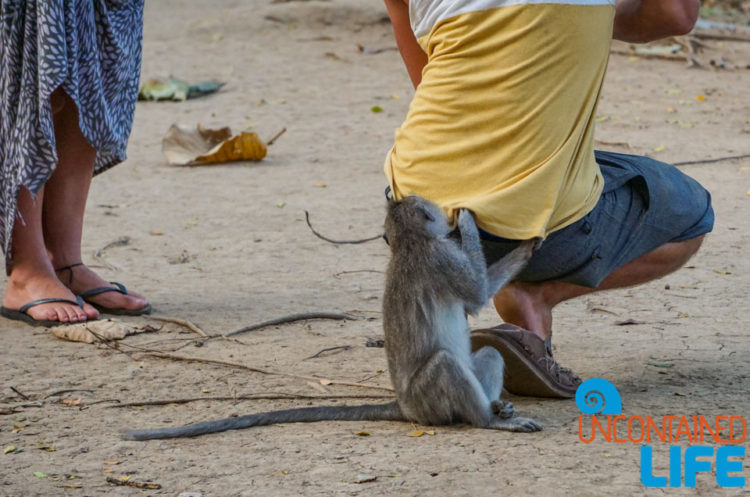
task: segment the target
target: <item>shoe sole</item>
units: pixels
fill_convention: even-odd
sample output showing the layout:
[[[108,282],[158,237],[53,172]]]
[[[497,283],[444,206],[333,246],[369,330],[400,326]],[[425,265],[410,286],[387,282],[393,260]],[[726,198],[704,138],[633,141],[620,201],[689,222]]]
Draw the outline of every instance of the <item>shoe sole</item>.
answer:
[[[525,396],[549,398],[562,398],[567,399],[575,397],[576,388],[570,388],[557,384],[546,372],[542,370],[521,346],[514,341],[490,330],[479,330],[471,333],[472,350],[477,350],[485,346],[489,346],[499,351],[505,362],[503,387],[510,393],[520,396]]]

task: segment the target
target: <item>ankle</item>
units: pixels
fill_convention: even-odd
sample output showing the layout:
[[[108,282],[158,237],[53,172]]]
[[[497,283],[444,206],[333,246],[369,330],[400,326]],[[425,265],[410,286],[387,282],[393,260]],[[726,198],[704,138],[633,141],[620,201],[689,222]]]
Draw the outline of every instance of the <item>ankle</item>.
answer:
[[[547,297],[543,283],[536,283],[514,282],[504,288],[494,299],[495,308],[503,321],[520,327],[535,334],[544,340],[548,339],[551,335],[552,319],[552,306],[547,302]]]

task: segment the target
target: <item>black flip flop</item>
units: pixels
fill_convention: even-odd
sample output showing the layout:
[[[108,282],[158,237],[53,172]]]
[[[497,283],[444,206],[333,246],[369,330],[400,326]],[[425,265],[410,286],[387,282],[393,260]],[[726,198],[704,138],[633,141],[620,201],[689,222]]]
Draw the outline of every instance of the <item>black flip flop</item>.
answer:
[[[570,370],[559,365],[552,355],[550,343],[522,328],[506,323],[504,323],[494,328],[471,331],[472,350],[476,350],[488,345],[499,351],[505,362],[504,389],[515,395],[554,398],[574,398],[581,379]]]
[[[36,300],[29,302],[17,310],[12,310],[5,307],[0,307],[0,313],[2,316],[12,320],[22,321],[33,326],[47,327],[51,327],[69,324],[74,324],[74,322],[53,321],[45,320],[37,320],[31,317],[26,311],[35,306],[48,303],[65,303],[77,306],[83,308],[83,300],[79,295],[75,301],[62,298],[47,298]]]
[[[139,315],[150,314],[152,309],[149,303],[138,309],[113,308],[100,305],[90,301],[88,298],[104,293],[114,291],[125,295],[129,295],[127,288],[122,284],[118,282],[110,282],[111,286],[104,286],[95,288],[82,292],[78,296],[101,312],[114,315],[138,316]]]

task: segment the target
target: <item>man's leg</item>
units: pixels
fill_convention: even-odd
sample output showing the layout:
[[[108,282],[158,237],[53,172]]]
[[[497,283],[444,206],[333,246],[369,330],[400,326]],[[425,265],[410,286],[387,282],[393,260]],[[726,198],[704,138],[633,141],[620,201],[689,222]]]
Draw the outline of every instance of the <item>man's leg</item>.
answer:
[[[42,232],[42,207],[45,187],[41,187],[35,200],[27,189],[21,188],[18,199],[18,211],[21,219],[16,219],[12,233],[11,252],[13,261],[3,299],[3,306],[10,310],[15,310],[32,301],[48,298],[59,298],[75,301],[73,293],[60,282],[56,276],[46,250]],[[33,306],[26,313],[34,319],[44,321],[77,322],[86,321],[88,315],[79,306],[66,303],[56,302]]]
[[[697,251],[701,245],[705,235],[683,241],[667,243],[626,264],[609,274],[596,288],[592,288],[559,281],[551,281],[535,283],[515,282],[507,286],[495,296],[494,303],[497,311],[504,321],[528,330],[545,339],[552,334],[552,309],[559,303],[584,295],[600,291],[637,285],[660,278],[681,268]]]
[[[53,116],[58,156],[58,166],[45,187],[43,218],[44,239],[52,259],[52,263],[56,269],[63,268],[81,262],[81,244],[85,206],[93,173],[96,151],[87,141],[81,132],[78,123],[78,111],[72,99],[59,88],[52,95],[52,109],[59,109]],[[79,265],[56,273],[61,281],[77,294],[90,289],[111,285],[85,266]],[[139,295],[132,293],[126,295],[113,291],[109,291],[86,299],[104,307],[135,310],[144,307],[147,303],[146,299]],[[91,307],[87,305],[87,312],[91,312],[90,317],[95,317],[98,313]]]

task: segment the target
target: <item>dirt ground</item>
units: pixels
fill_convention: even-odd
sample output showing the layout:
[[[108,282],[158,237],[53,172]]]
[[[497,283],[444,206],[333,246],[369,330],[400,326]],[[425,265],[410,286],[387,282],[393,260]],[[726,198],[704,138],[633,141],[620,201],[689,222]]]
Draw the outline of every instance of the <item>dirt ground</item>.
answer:
[[[61,341],[44,329],[1,320],[0,446],[17,448],[0,456],[0,495],[26,496],[171,495],[235,496],[280,495],[685,495],[744,494],[748,489],[719,490],[712,475],[699,475],[697,489],[646,490],[640,482],[639,447],[635,444],[581,443],[578,439],[578,409],[573,401],[514,398],[517,410],[544,423],[544,432],[518,435],[448,426],[419,437],[407,436],[420,428],[404,423],[331,422],[267,427],[176,441],[126,442],[119,438],[118,429],[176,424],[272,409],[322,403],[360,403],[361,399],[230,400],[238,396],[293,394],[302,396],[389,395],[386,390],[338,385],[336,381],[389,387],[384,350],[365,343],[382,336],[380,306],[388,247],[379,241],[358,245],[330,245],[313,236],[304,223],[304,209],[319,230],[337,239],[363,238],[380,232],[384,215],[382,162],[413,92],[403,68],[381,3],[351,0],[297,2],[224,0],[212,2],[164,0],[147,3],[142,78],[173,75],[192,81],[213,78],[229,82],[218,94],[181,103],[139,102],[127,162],[93,181],[84,235],[85,259],[104,274],[148,296],[158,315],[188,319],[213,335],[290,313],[321,311],[353,313],[358,321],[310,320],[242,334],[237,341],[203,340],[179,326],[135,317],[127,322],[160,326],[159,332],[126,338],[118,348]],[[712,191],[716,214],[716,228],[688,267],[659,281],[634,289],[598,294],[561,305],[555,316],[555,344],[558,360],[584,377],[606,377],[621,390],[625,415],[745,415],[750,414],[747,311],[750,288],[750,158],[683,167]],[[713,40],[697,57],[703,68],[689,68],[683,62],[613,54],[599,111],[597,134],[600,148],[650,155],[671,162],[750,154],[750,43]],[[167,167],[161,154],[161,137],[173,122],[250,128],[266,138],[287,127],[262,163],[189,168]],[[135,353],[131,345],[196,357],[237,363],[284,374],[265,374],[203,362],[181,362]],[[230,398],[159,406],[118,407],[118,403],[199,397]],[[109,485],[107,476],[161,484],[160,490]],[[489,308],[471,322],[474,327],[497,325],[498,317]],[[666,447],[655,448],[655,473],[667,473]],[[130,243],[103,251],[104,266],[93,253],[124,235]],[[318,350],[347,346],[310,359]],[[631,318],[637,325],[616,325]]]

